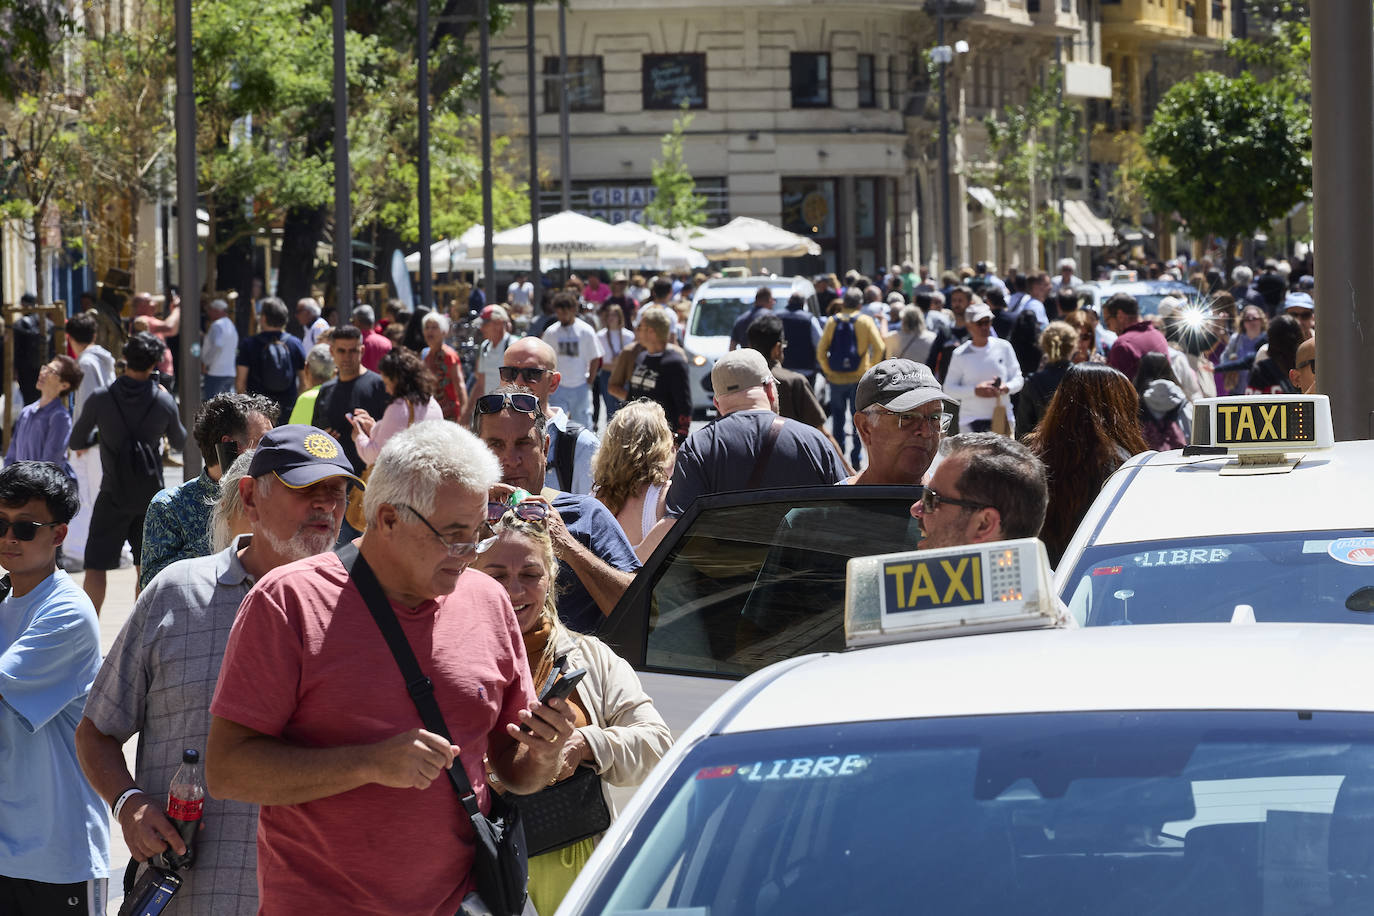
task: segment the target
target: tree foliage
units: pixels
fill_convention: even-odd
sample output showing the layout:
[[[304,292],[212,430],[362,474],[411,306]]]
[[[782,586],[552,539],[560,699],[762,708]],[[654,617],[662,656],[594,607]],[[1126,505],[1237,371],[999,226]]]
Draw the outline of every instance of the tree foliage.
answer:
[[[1232,244],[1278,218],[1311,193],[1311,119],[1304,108],[1293,103],[1280,86],[1259,83],[1248,72],[1232,79],[1215,72],[1204,72],[1172,87],[1161,99],[1143,139],[1148,159],[1142,183],[1148,200],[1157,211],[1175,214],[1196,238],[1222,237]]]
[[[59,43],[75,31],[75,23],[62,4],[51,0],[0,0],[0,97],[13,102],[21,92],[36,90],[39,76],[50,71]]]
[[[705,219],[707,202],[704,197],[696,193],[694,180],[686,165],[684,157],[684,137],[694,118],[687,110],[684,102],[683,112],[674,122],[672,130],[662,138],[661,151],[663,157],[653,162],[651,178],[656,191],[655,199],[644,209],[645,224],[659,226],[670,230],[701,225]]]

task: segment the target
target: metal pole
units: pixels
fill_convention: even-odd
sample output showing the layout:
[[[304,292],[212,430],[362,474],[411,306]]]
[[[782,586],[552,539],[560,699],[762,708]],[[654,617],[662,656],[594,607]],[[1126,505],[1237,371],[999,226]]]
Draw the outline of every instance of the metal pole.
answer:
[[[947,90],[947,78],[948,62],[942,59],[939,72],[940,87],[939,110],[939,164],[942,190],[941,197],[943,232],[942,252],[945,269],[953,269],[954,265],[952,250],[952,213],[950,197],[949,126]],[[943,47],[945,43],[945,1],[940,0],[937,12],[937,44]]]
[[[175,10],[177,87],[175,100],[176,152],[176,174],[178,209],[178,258],[182,305],[179,339],[181,408],[183,424],[189,429],[201,402],[201,374],[199,361],[201,284],[199,269],[198,221],[196,216],[198,199],[195,106],[192,58],[192,0],[176,0]],[[200,473],[201,457],[193,437],[188,436],[183,451],[184,474],[188,477]]]
[[[347,128],[348,100],[346,65],[346,0],[333,0],[334,106],[335,221],[334,234],[334,252],[336,260],[336,323],[342,327],[349,322],[354,299],[351,263],[351,180],[349,166],[349,149]]]
[[[559,2],[558,8],[559,50],[559,97],[560,101],[559,114],[561,201],[561,212],[568,212],[571,208],[571,177],[570,128],[570,108],[568,90],[568,63],[565,3]]]
[[[489,0],[479,0],[480,29],[480,97],[482,174],[484,240],[483,261],[485,298],[490,305],[496,303],[496,293],[493,240],[494,224],[492,189],[492,148],[490,98],[490,21]]]
[[[1368,205],[1374,194],[1374,14],[1369,3],[1311,3],[1314,223],[1317,288],[1323,311],[1317,337],[1319,390],[1331,395],[1331,411],[1337,439],[1369,438],[1374,405],[1374,364],[1366,358],[1374,338],[1374,263],[1368,253],[1369,240],[1374,237],[1374,212]]]
[[[530,212],[532,224],[531,259],[531,281],[533,288],[532,303],[539,304],[542,300],[542,285],[539,230],[540,200],[538,145],[538,110],[537,105],[539,74],[536,68],[535,23],[535,0],[529,0],[527,7],[527,37],[529,162],[530,168],[529,183]]]
[[[419,226],[421,303],[427,308],[434,308],[434,297],[431,245],[432,241],[431,187],[430,178],[430,91],[428,67],[430,48],[428,0],[418,0],[417,8],[418,24],[418,163],[417,186]]]

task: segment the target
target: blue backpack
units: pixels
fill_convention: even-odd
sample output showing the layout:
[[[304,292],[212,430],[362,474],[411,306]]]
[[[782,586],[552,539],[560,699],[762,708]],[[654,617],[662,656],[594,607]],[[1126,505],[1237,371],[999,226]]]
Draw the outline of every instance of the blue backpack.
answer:
[[[827,358],[832,371],[841,372],[852,372],[857,370],[861,363],[855,326],[857,315],[852,318],[845,318],[836,314],[833,319],[834,323],[832,336],[827,353]]]
[[[289,347],[283,335],[274,340],[263,340],[259,358],[259,377],[264,392],[271,394],[283,394],[294,390],[296,386],[296,376]]]

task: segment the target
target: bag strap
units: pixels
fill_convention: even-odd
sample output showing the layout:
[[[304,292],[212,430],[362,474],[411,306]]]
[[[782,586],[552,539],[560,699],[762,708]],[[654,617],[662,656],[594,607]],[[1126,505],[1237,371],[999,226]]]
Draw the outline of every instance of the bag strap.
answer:
[[[571,492],[574,472],[575,452],[577,441],[585,427],[577,422],[569,421],[565,429],[560,432],[556,445],[554,458],[556,472],[559,484],[559,489],[564,492]]]
[[[760,488],[763,476],[766,471],[773,449],[784,424],[784,418],[780,416],[775,416],[762,444],[750,477],[745,489],[752,490]]]
[[[350,541],[336,552],[362,597],[394,657],[406,684],[406,688],[427,730],[439,735],[452,743],[452,738],[434,695],[433,683],[424,673],[374,573],[355,545]],[[470,817],[480,814],[474,790],[460,760],[447,769],[449,780]]]

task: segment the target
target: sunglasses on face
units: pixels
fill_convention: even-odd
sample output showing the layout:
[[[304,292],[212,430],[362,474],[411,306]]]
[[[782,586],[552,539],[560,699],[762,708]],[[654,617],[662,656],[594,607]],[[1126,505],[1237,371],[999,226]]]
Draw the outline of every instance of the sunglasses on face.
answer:
[[[501,412],[508,405],[513,411],[534,415],[538,409],[538,398],[530,394],[511,393],[513,394],[497,394],[483,395],[477,399],[477,411],[481,414],[492,414]]]
[[[548,370],[542,368],[508,367],[500,367],[498,371],[501,380],[508,383],[521,379],[530,384],[536,384],[540,382]]]
[[[930,486],[926,486],[921,498],[922,511],[929,513],[935,512],[941,504],[945,504],[973,510],[991,507],[987,504],[943,496],[934,490]]]
[[[6,520],[0,519],[0,538],[7,536],[12,528],[15,539],[26,542],[34,540],[40,528],[54,526],[62,523],[57,522],[41,523],[30,521],[20,521],[10,522]]]
[[[1307,360],[1297,364],[1296,368],[1299,370],[1310,368],[1314,374],[1316,371],[1316,358]]]
[[[507,513],[513,513],[518,519],[529,522],[540,521],[546,519],[549,507],[545,503],[530,501],[521,502],[515,506],[511,506],[504,502],[489,501],[487,508],[487,520],[489,524],[496,524]]]

